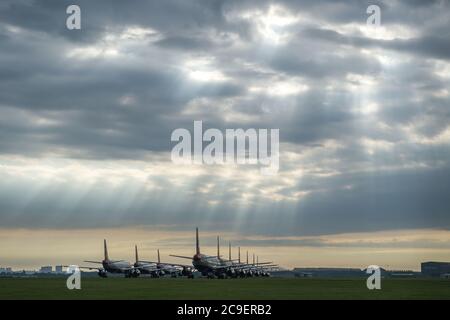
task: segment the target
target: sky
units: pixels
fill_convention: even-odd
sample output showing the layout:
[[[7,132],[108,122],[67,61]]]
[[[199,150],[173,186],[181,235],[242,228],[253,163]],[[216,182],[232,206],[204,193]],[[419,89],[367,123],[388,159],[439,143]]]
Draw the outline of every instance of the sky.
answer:
[[[340,266],[363,267],[374,264],[400,269],[418,269],[421,261],[450,259],[450,1],[322,1],[209,0],[115,1],[5,0],[0,2],[0,265],[31,269],[44,264],[68,264],[101,257],[103,237],[109,240],[111,255],[132,260],[134,243],[142,247],[142,255],[154,256],[157,247],[168,253],[189,254],[194,253],[194,230],[198,225],[204,250],[214,254],[215,236],[220,233],[226,241],[286,266]],[[176,164],[171,161],[171,133],[178,128],[193,130],[194,121],[202,121],[205,129],[279,129],[280,150],[278,174],[262,175],[257,165],[216,165]],[[81,9],[81,30],[66,29],[67,7],[76,3]],[[381,8],[381,25],[367,25],[367,6],[375,4]]]

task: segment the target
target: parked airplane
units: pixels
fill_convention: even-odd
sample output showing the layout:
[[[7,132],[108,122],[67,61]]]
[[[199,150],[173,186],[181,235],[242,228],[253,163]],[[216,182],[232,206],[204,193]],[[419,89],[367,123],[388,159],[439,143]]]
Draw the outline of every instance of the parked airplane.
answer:
[[[236,277],[238,273],[244,270],[245,274],[251,274],[246,270],[252,270],[256,267],[254,265],[239,263],[234,263],[231,259],[231,253],[228,260],[221,259],[220,252],[219,237],[218,240],[218,247],[217,256],[211,256],[205,255],[200,252],[199,237],[198,228],[196,228],[196,251],[195,255],[191,258],[191,257],[176,255],[172,255],[170,256],[191,260],[194,267],[205,276],[212,278],[216,277],[221,278],[225,278],[229,276]],[[263,265],[271,264],[271,262],[263,262],[259,268],[263,268]]]
[[[241,277],[265,276],[266,277],[270,276],[269,269],[273,269],[279,266],[270,262],[263,262],[261,263],[253,261],[250,265],[248,258],[248,250],[247,253],[247,257],[246,264],[241,264],[241,254],[240,247],[238,247],[238,260],[231,260],[231,244],[229,244],[229,261],[237,261],[237,264],[243,266],[236,270],[236,276]]]
[[[238,249],[238,260],[233,260],[231,256],[231,242],[229,242],[228,251],[228,260],[221,259],[222,263],[231,267],[229,268],[234,270],[234,272],[230,270],[227,273],[228,276],[233,277],[241,277],[264,276],[270,276],[269,271],[268,273],[268,268],[276,267],[278,266],[270,262],[266,262],[258,263],[258,258],[255,265],[255,256],[253,253],[253,263],[251,264],[248,263],[248,251],[247,254],[247,264],[242,264],[240,260],[240,246]],[[217,237],[217,243],[218,257],[220,257],[219,244],[219,237]]]
[[[164,271],[161,270],[156,263],[152,263],[141,261],[139,260],[138,251],[137,245],[135,245],[135,260],[134,267],[138,270],[143,274],[148,274],[152,276],[150,277],[157,278],[161,276],[164,275]]]
[[[127,277],[138,277],[140,274],[140,270],[131,265],[130,263],[124,260],[110,260],[108,254],[106,239],[104,241],[104,258],[101,262],[99,261],[94,261],[88,260],[83,262],[98,264],[102,264],[102,267],[79,267],[84,268],[92,270],[98,270],[98,275],[101,277],[106,278],[108,273],[116,273],[123,274]]]
[[[157,252],[157,256],[158,258],[157,262],[153,261],[139,261],[142,263],[152,264],[156,265],[156,266],[160,273],[160,275],[168,274],[172,276],[173,277],[182,276],[186,276],[192,279],[193,275],[193,270],[192,266],[188,265],[172,263],[162,263],[160,259],[160,252],[158,248]]]

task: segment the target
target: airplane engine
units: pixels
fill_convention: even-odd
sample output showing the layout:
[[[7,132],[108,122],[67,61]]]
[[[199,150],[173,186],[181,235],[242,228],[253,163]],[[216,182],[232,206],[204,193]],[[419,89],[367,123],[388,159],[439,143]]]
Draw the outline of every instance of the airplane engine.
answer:
[[[104,270],[99,270],[98,273],[99,276],[103,278],[107,278],[107,272]]]
[[[228,272],[226,272],[229,277],[235,277],[236,273],[234,269],[232,268],[231,268],[226,271]]]
[[[186,267],[183,267],[182,271],[181,272],[182,276],[190,276],[192,273],[191,269]]]
[[[130,276],[134,278],[140,277],[139,276],[141,272],[140,273],[139,269],[133,269],[131,272]]]

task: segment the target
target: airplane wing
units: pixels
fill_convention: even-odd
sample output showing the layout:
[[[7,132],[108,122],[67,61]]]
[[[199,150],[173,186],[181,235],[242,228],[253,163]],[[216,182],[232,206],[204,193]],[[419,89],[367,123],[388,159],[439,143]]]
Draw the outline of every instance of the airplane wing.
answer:
[[[93,270],[103,270],[103,267],[96,267],[80,266],[76,266],[80,269],[84,269]]]
[[[161,262],[145,261],[140,261],[140,262],[152,264],[159,264],[163,266],[173,266],[180,267],[191,268],[192,270],[193,266],[191,265],[181,264],[165,262]],[[188,258],[191,259],[192,261],[192,258]]]
[[[255,267],[261,269],[266,269],[270,268],[279,267],[279,266],[275,264],[270,264],[272,265],[257,266]]]
[[[96,261],[86,260],[83,262],[92,263],[98,264],[102,264],[104,263],[100,261]],[[126,260],[110,260],[109,262],[114,263],[119,262],[123,262]]]
[[[175,266],[189,268],[193,269],[193,266],[191,265],[180,264],[172,263],[162,263],[162,264]]]
[[[222,256],[217,257],[219,256],[211,256],[203,255],[203,258],[206,259],[215,259],[219,258],[222,259]]]
[[[236,268],[238,269],[263,269],[273,267],[279,266],[275,264],[267,264],[265,265],[259,265],[261,266],[256,265],[252,265],[240,266]]]
[[[210,267],[214,270],[228,270],[233,268],[233,266],[212,266]]]
[[[180,258],[192,260],[192,257],[185,256],[175,255],[168,255],[170,256]],[[203,255],[203,258],[206,259],[217,259],[217,256],[207,256]]]
[[[239,264],[234,264],[234,266],[247,266],[254,267],[268,265],[273,264],[273,262],[260,262],[262,263],[254,264],[241,263]]]
[[[183,256],[175,255],[168,255],[174,257],[187,259],[192,260],[192,257]]]
[[[249,264],[233,265],[221,266],[217,266],[211,267],[215,270],[227,270],[232,269],[236,270],[255,269],[262,269],[269,268],[278,266],[279,265],[272,264],[268,265],[270,264],[265,263],[265,265],[257,266],[258,265]]]
[[[152,265],[156,266],[158,263],[159,262],[148,261],[144,260],[140,260],[136,262],[146,264],[145,266],[149,266]]]
[[[156,265],[152,264],[143,264],[145,265],[141,265],[137,267],[133,267],[137,269],[142,268],[150,269],[154,270],[158,270],[158,267]]]
[[[136,268],[133,266],[126,268],[120,268],[121,271],[128,271],[136,269],[139,269],[137,268]]]

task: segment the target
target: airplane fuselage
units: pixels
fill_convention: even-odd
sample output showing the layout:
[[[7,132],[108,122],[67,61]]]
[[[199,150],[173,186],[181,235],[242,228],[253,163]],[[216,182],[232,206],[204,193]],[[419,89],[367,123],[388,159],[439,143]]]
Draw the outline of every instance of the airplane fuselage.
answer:
[[[195,268],[205,276],[213,274],[217,276],[225,272],[226,269],[224,268],[224,271],[218,271],[221,267],[229,267],[228,261],[225,261],[216,257],[201,255],[203,254],[196,254],[193,258],[192,263]]]
[[[117,261],[103,260],[102,263],[103,267],[107,272],[114,273],[124,273],[128,272],[125,270],[129,270],[133,268],[129,262],[123,261]]]
[[[148,274],[155,275],[159,274],[159,272],[157,266],[154,264],[148,265],[150,264],[146,263],[145,263],[138,262],[134,263],[134,268],[138,269],[142,274]]]

